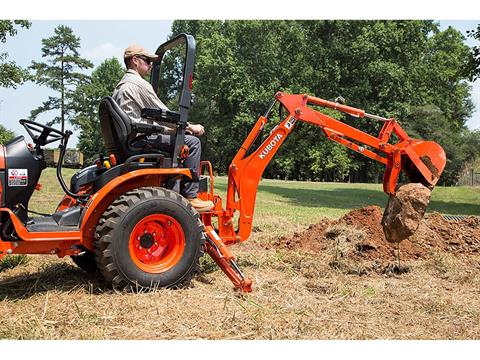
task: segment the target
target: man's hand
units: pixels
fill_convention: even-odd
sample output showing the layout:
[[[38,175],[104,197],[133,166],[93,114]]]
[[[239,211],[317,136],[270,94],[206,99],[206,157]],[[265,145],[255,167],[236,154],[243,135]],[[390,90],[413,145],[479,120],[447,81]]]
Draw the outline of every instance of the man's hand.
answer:
[[[189,124],[186,130],[190,132],[194,135],[196,136],[200,136],[204,135],[205,131],[203,126],[199,124]]]

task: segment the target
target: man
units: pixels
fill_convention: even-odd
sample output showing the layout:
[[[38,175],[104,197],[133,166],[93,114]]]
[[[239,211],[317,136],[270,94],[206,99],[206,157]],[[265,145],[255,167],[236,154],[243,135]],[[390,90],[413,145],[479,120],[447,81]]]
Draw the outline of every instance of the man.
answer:
[[[143,119],[140,111],[144,108],[156,108],[167,109],[164,103],[157,97],[150,83],[146,81],[143,77],[150,73],[152,62],[158,59],[157,55],[151,54],[139,45],[131,45],[124,51],[124,60],[127,70],[124,76],[118,84],[112,96],[126,114],[135,122],[141,122],[152,123],[152,120]],[[200,164],[201,150],[201,141],[195,136],[200,136],[204,134],[204,127],[199,124],[188,124],[186,131],[194,135],[185,134],[185,144],[189,147],[190,151],[189,156],[185,159],[184,166],[198,173]],[[176,129],[172,124],[164,122],[157,123],[164,127],[165,134],[158,134],[147,136],[148,145],[166,151],[173,151],[175,140]],[[209,201],[203,201],[197,198],[199,186],[198,181],[185,181],[184,188],[182,194],[198,212],[203,212],[211,210],[214,206],[213,202]]]

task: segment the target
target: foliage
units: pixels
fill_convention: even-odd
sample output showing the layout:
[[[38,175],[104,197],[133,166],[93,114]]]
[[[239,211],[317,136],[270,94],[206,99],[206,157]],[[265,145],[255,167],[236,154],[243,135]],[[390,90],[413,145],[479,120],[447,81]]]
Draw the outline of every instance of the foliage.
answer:
[[[61,131],[64,131],[64,127],[65,121],[71,121],[74,115],[72,100],[72,96],[76,87],[84,83],[88,80],[88,76],[81,72],[76,72],[75,70],[84,70],[93,67],[93,64],[88,60],[81,58],[78,51],[80,47],[80,38],[74,35],[73,30],[67,26],[59,25],[54,30],[54,35],[48,38],[42,40],[42,57],[48,59],[44,63],[33,61],[30,68],[35,71],[34,78],[37,84],[46,86],[61,94],[60,97],[51,97],[36,109],[31,111],[30,118],[35,119],[38,115],[47,111],[56,110],[60,110],[60,114],[47,124],[50,125],[57,123],[61,123]]]
[[[468,71],[469,76],[471,81],[474,81],[480,78],[480,46],[475,46],[472,50],[472,57],[469,64]],[[468,36],[472,37],[478,41],[480,41],[480,24],[478,24],[476,30],[473,30],[467,31]]]
[[[13,139],[15,136],[14,132],[5,128],[4,126],[0,124],[0,145],[2,145]]]
[[[263,114],[278,90],[294,93],[307,93],[328,99],[341,95],[347,99],[348,105],[364,109],[369,113],[398,118],[402,126],[408,128],[414,110],[420,106],[436,106],[449,125],[440,129],[448,132],[449,141],[460,144],[470,135],[465,125],[473,108],[464,70],[471,56],[469,49],[463,42],[463,36],[452,28],[440,32],[437,22],[429,21],[198,21],[187,21],[175,21],[172,27],[172,36],[184,32],[193,34],[197,41],[197,54],[194,87],[196,101],[191,114],[192,122],[198,121],[204,125],[208,135],[204,149],[205,156],[215,164],[219,173],[224,173],[234,155],[259,115]],[[382,165],[330,142],[321,135],[320,129],[298,124],[265,172],[266,177],[306,180],[335,180],[378,181],[383,171]],[[383,123],[368,120],[355,119],[354,126],[376,137]],[[447,164],[448,184],[454,180],[457,169],[456,161],[462,161],[467,157],[455,153],[456,149],[452,146],[452,160]],[[428,127],[435,127],[435,123],[428,123]],[[267,126],[265,132],[269,131],[273,126]]]
[[[114,89],[122,77],[124,73],[122,66],[116,58],[112,58],[106,60],[93,71],[89,82],[83,84],[78,87],[72,96],[76,117],[72,121],[75,126],[81,130],[79,137],[78,148],[83,152],[86,165],[89,164],[100,154],[105,153],[98,114],[98,106],[103,97],[112,95]]]
[[[447,160],[447,164],[441,179],[441,184],[456,184],[461,173],[466,163],[473,161],[478,154],[478,150],[480,147],[480,133],[477,131],[469,131],[463,127],[459,133],[455,130],[456,124],[447,120],[446,116],[437,106],[431,105],[413,107],[408,118],[407,131],[412,137],[422,138],[435,141],[442,145],[446,153]]]
[[[16,88],[16,86],[21,84],[29,78],[29,72],[16,65],[15,61],[8,61],[8,53],[0,53],[0,87],[11,87]],[[30,21],[22,20],[0,20],[0,43],[5,43],[7,40],[7,36],[15,36],[18,31],[17,26],[28,29],[31,25]]]

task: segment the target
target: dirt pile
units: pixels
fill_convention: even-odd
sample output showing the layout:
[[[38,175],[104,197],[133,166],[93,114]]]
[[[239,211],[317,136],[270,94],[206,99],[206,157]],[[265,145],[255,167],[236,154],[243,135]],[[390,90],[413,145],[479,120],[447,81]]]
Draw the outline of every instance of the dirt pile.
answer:
[[[430,200],[431,190],[419,183],[408,183],[397,188],[395,195],[390,195],[381,223],[387,240],[393,243],[399,243],[413,235],[417,229],[424,216],[425,212]]]
[[[355,260],[365,260],[374,261],[379,264],[387,264],[398,259],[397,254],[399,250],[400,260],[410,260],[426,258],[434,251],[445,251],[457,254],[476,254],[480,252],[480,218],[471,216],[458,221],[446,220],[442,215],[435,213],[426,215],[414,235],[400,243],[392,243],[386,240],[381,223],[383,214],[379,206],[370,206],[353,210],[337,220],[323,219],[318,223],[310,226],[307,230],[297,233],[290,237],[283,237],[274,244],[277,248],[285,248],[295,250],[303,250],[316,253],[335,250],[335,256],[341,255]],[[345,244],[350,244],[349,250],[344,252]],[[357,232],[347,231],[354,228]]]

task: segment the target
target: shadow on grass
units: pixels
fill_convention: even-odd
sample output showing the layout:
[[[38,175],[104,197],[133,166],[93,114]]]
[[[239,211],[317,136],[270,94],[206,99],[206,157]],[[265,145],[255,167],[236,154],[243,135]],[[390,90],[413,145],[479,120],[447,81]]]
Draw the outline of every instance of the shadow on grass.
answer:
[[[94,274],[89,274],[80,269],[65,263],[49,264],[43,269],[35,273],[23,274],[9,277],[0,281],[0,301],[5,300],[25,299],[38,294],[55,290],[65,292],[76,291],[80,290],[92,294],[103,294],[111,290],[103,280],[100,275]]]
[[[374,190],[364,189],[339,188],[326,190],[318,189],[301,189],[297,188],[293,189],[279,186],[265,185],[260,185],[259,190],[267,192],[282,197],[294,206],[311,207],[319,207],[341,209],[345,209],[376,205],[384,208],[388,199],[387,195],[382,192]],[[455,215],[480,215],[480,206],[474,204],[445,202],[444,201],[432,200],[428,208],[428,212],[437,212]]]

